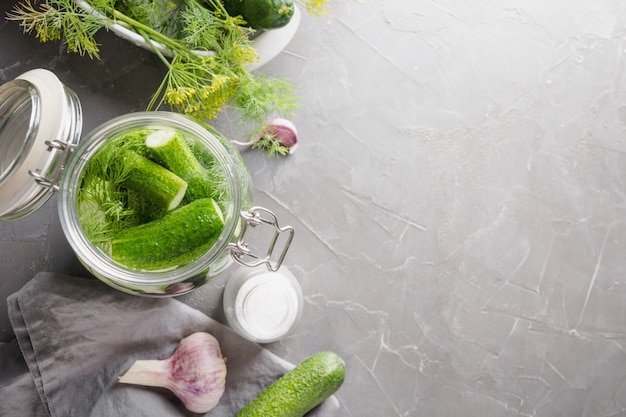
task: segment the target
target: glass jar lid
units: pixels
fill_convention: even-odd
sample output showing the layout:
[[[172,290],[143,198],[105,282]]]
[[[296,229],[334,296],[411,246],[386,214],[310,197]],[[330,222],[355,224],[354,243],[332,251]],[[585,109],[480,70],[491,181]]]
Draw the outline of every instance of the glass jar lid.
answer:
[[[19,219],[33,212],[46,202],[58,188],[57,184],[61,176],[63,167],[72,149],[79,142],[82,125],[82,113],[78,99],[73,91],[64,86],[52,72],[44,69],[34,69],[0,86],[0,219],[8,220]]]

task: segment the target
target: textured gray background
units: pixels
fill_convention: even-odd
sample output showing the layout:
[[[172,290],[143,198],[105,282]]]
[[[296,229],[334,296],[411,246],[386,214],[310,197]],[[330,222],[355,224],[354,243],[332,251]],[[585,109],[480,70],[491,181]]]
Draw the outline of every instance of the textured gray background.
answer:
[[[257,202],[276,211],[282,222],[296,227],[296,239],[286,262],[301,282],[306,299],[302,321],[291,337],[267,347],[287,360],[297,361],[313,351],[331,348],[346,357],[349,377],[338,395],[347,416],[626,416],[626,6],[620,0],[445,0],[337,0],[331,17],[320,19],[305,16],[296,37],[281,55],[259,71],[293,79],[305,104],[294,119],[302,138],[297,154],[283,160],[269,160],[258,153],[243,153],[257,187]],[[52,70],[81,97],[87,130],[116,115],[143,108],[163,73],[155,57],[103,32],[101,61],[67,55],[60,44],[41,45],[30,36],[22,36],[15,22],[0,25],[0,81],[7,81],[29,69],[41,66]],[[62,236],[54,201],[27,220],[0,224],[1,300],[41,270],[83,274]],[[219,319],[224,276],[185,300]],[[3,340],[11,337],[5,313],[0,313]],[[229,135],[231,123],[223,117],[215,125]]]

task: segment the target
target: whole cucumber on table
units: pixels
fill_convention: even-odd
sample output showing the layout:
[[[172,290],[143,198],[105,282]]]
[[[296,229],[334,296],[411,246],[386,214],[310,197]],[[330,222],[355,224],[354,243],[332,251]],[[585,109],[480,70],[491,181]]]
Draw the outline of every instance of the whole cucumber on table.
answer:
[[[153,270],[173,267],[192,260],[206,251],[215,241],[221,233],[224,225],[223,215],[216,202],[211,198],[199,199],[170,212],[158,220],[121,230],[111,239],[111,257],[116,261],[131,268]]]
[[[277,380],[249,403],[238,413],[235,417],[301,417],[335,393],[341,386],[345,378],[345,363],[335,352],[323,351],[310,356],[292,370]]]

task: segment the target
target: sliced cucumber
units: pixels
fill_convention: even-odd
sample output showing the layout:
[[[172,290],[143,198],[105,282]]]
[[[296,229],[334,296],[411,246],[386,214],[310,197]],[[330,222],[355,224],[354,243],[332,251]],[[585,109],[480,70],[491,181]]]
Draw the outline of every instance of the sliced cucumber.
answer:
[[[132,167],[128,173],[122,184],[126,188],[134,190],[144,196],[146,200],[158,207],[164,208],[168,211],[178,207],[185,195],[188,185],[186,181],[169,170],[133,151],[126,150],[124,153],[124,163]]]
[[[341,386],[345,378],[345,363],[335,352],[323,351],[310,356],[291,371],[284,375],[262,392],[241,410],[235,417],[301,417],[335,393]]]
[[[111,255],[112,259],[128,267],[144,270],[154,270],[168,268],[190,262],[209,249],[219,236],[224,226],[224,221],[222,213],[217,204],[212,198],[196,200],[177,209],[154,221],[120,231],[113,238],[111,242]]]
[[[150,153],[155,160],[187,182],[188,186],[186,197],[191,201],[201,198],[213,197],[214,188],[208,170],[201,164],[185,141],[183,137],[174,131],[170,130],[157,130],[150,134],[146,139],[145,143]]]

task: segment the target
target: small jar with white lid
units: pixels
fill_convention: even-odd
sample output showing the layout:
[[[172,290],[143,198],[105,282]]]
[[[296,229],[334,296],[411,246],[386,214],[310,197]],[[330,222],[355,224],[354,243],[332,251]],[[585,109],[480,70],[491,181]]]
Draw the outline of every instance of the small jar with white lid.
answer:
[[[239,268],[230,278],[225,288],[223,296],[224,311],[227,320],[232,329],[245,338],[258,343],[268,343],[277,341],[288,335],[296,326],[302,314],[303,297],[301,288],[297,280],[287,267],[283,267],[277,272],[272,272],[260,267],[252,268]]]

